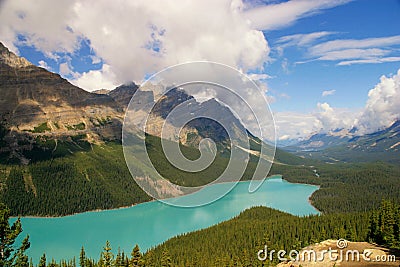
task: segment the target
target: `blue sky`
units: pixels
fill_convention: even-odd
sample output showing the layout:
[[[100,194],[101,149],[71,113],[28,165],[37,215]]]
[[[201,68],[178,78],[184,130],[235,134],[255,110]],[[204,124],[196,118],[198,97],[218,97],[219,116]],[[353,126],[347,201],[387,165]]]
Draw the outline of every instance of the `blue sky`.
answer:
[[[90,91],[103,88],[111,89],[120,84],[132,80],[140,83],[148,75],[171,65],[192,60],[209,60],[224,63],[242,70],[255,78],[270,100],[271,107],[275,115],[279,138],[283,140],[307,136],[313,132],[354,127],[363,129],[360,133],[370,132],[389,125],[394,120],[399,118],[400,89],[398,84],[400,64],[400,0],[342,0],[242,1],[238,0],[204,1],[189,1],[178,4],[174,1],[125,1],[119,0],[111,5],[109,1],[61,1],[39,0],[37,4],[16,0],[3,2],[0,6],[0,40],[13,51],[33,62],[68,79],[77,86]]]
[[[311,111],[315,106],[317,102],[328,101],[332,106],[344,108],[362,108],[366,103],[368,91],[378,83],[381,75],[389,75],[397,72],[400,65],[400,61],[377,64],[355,64],[348,66],[337,66],[340,60],[326,61],[317,61],[301,64],[295,63],[312,59],[308,54],[306,48],[294,46],[284,50],[284,54],[280,56],[276,55],[276,61],[266,67],[268,74],[276,78],[268,80],[270,87],[280,93],[285,93],[291,97],[286,98],[273,104],[273,108],[280,111]],[[315,44],[338,39],[360,39],[396,36],[400,35],[400,1],[383,0],[385,1],[362,0],[353,2],[327,10],[316,15],[301,19],[291,26],[287,28],[264,32],[267,39],[271,44],[272,48],[280,46],[276,42],[283,36],[305,33],[309,33],[326,31],[334,34],[325,37]],[[392,56],[400,56],[400,44],[389,46],[393,51]],[[335,94],[322,98],[322,91],[328,91],[335,90]],[[288,63],[288,72],[283,70],[281,65],[285,58]],[[388,49],[388,47],[377,47],[376,48]]]

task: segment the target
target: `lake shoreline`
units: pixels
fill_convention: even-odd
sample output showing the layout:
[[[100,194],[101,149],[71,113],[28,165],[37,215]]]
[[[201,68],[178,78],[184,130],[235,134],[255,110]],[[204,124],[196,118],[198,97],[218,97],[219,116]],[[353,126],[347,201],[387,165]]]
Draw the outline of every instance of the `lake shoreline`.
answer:
[[[65,215],[55,216],[54,215],[48,216],[39,216],[35,215],[21,216],[17,216],[9,217],[14,219],[21,218],[45,219],[52,219],[63,218],[89,213],[94,213],[108,211],[113,211],[131,208],[138,205],[158,201],[167,205],[169,205],[163,202],[156,199],[152,199],[152,200],[118,207],[107,209],[97,209],[74,213]],[[317,209],[313,204],[311,200],[311,196],[318,190],[320,189],[320,186],[305,183],[291,182],[285,179],[284,179],[283,175],[279,174],[275,174],[265,178],[264,182],[269,179],[281,179],[286,182],[293,184],[297,184],[313,186],[319,187],[313,193],[308,196],[308,202],[314,209],[320,213],[323,213]],[[252,181],[250,180],[246,180],[242,181],[238,181],[237,183],[242,183]],[[233,182],[223,182],[221,183],[216,183],[212,185],[231,183]]]

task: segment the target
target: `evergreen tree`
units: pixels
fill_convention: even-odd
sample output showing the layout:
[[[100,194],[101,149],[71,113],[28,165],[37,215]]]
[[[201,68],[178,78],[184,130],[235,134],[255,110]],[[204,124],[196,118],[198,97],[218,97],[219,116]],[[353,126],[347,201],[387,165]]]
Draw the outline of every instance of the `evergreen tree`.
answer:
[[[396,248],[400,247],[400,238],[399,234],[400,224],[399,211],[400,205],[397,205],[390,201],[383,200],[378,210],[372,213],[370,217],[370,222],[369,226],[368,239],[381,245]]]
[[[389,201],[384,200],[381,205],[380,212],[380,220],[381,222],[380,229],[384,245],[385,244],[391,246],[394,244],[394,238],[395,240],[394,231],[394,226],[395,222],[394,217],[393,204]]]
[[[46,267],[46,261],[47,263],[46,256],[44,253],[40,259],[38,267]]]
[[[86,266],[85,262],[86,264],[86,255],[83,245],[80,252],[79,263],[80,267],[84,267]]]
[[[120,248],[118,248],[117,257],[116,255],[115,263],[115,267],[123,267],[123,260]]]
[[[102,258],[103,266],[106,267],[112,267],[113,263],[113,260],[114,256],[111,251],[112,249],[109,241],[107,240],[105,245],[104,250],[102,254]]]
[[[29,238],[29,236],[27,236],[22,242],[22,244],[20,248],[18,250],[16,255],[16,259],[15,266],[18,267],[29,267],[28,258],[28,257],[29,256],[25,255],[25,251],[30,247]]]
[[[162,253],[161,263],[161,267],[168,267],[172,266],[172,261],[169,253],[167,249],[164,249]]]
[[[29,248],[30,245],[28,236],[23,241],[21,246],[15,252],[14,244],[16,239],[22,231],[22,226],[21,222],[19,218],[10,226],[9,222],[10,214],[10,210],[2,203],[0,203],[0,266],[5,267],[20,266],[26,266],[28,259],[25,255],[25,251]]]
[[[367,238],[369,242],[377,242],[379,230],[379,226],[378,221],[377,212],[373,212],[370,217],[369,223],[368,236]]]
[[[146,267],[153,266],[155,266],[155,261],[156,263],[155,256],[153,250],[150,250],[146,252],[143,256],[144,262]]]
[[[132,267],[144,266],[144,262],[142,258],[142,254],[141,254],[139,246],[136,244],[132,251],[131,256],[132,256],[130,262],[129,266]]]

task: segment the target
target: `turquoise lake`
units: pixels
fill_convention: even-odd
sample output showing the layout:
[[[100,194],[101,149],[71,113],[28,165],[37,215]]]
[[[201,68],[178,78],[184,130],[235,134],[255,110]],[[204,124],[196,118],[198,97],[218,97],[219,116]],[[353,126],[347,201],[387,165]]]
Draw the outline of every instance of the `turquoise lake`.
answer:
[[[301,215],[317,214],[318,212],[308,201],[309,196],[318,188],[317,186],[289,183],[278,176],[266,180],[256,192],[248,193],[249,182],[241,182],[228,194],[214,203],[205,206],[193,208],[182,208],[170,206],[157,201],[149,202],[126,208],[112,210],[88,212],[70,216],[54,218],[32,218],[28,217],[22,218],[23,230],[23,236],[30,234],[31,247],[27,254],[37,263],[42,254],[46,253],[47,259],[70,259],[79,257],[80,248],[84,246],[88,256],[97,259],[107,239],[110,241],[114,252],[120,247],[123,251],[130,253],[134,245],[138,243],[142,252],[176,235],[208,227],[236,216],[242,211],[253,206],[266,206],[281,210],[296,215]],[[203,194],[222,190],[231,184],[216,184],[204,190]]]

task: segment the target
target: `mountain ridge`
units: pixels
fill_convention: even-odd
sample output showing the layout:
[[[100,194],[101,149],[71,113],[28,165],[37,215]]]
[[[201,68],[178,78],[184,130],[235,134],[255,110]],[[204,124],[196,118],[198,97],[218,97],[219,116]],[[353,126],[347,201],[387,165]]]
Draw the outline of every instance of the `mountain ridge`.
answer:
[[[308,139],[300,142],[296,145],[286,147],[282,148],[287,151],[303,157],[310,158],[319,159],[331,162],[343,161],[348,162],[358,161],[365,162],[378,160],[392,162],[394,163],[399,162],[400,154],[400,120],[396,120],[388,127],[379,131],[363,135],[355,135],[351,133],[343,135],[315,134]]]

